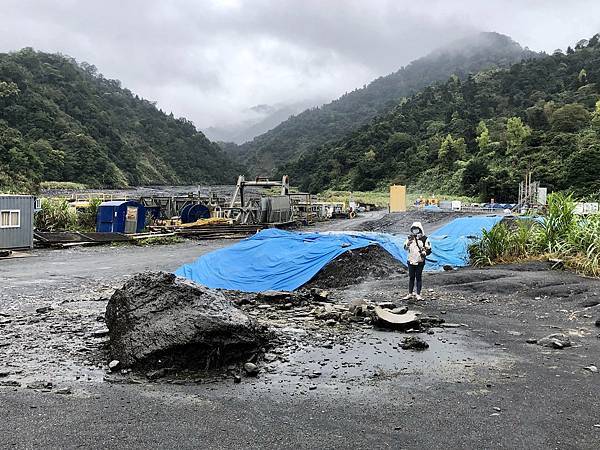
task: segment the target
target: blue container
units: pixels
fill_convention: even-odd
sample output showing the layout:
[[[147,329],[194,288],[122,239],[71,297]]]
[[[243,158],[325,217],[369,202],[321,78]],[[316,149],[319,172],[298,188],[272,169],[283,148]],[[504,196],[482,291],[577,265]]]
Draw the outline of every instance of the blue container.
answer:
[[[96,232],[115,232],[129,234],[138,233],[142,232],[145,226],[145,207],[140,203],[133,201],[108,201],[100,204],[98,208]]]

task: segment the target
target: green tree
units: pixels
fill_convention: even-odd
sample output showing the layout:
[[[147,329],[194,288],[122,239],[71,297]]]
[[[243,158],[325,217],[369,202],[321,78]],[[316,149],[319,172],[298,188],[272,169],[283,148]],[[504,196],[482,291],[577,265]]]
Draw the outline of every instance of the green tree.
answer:
[[[551,123],[553,131],[568,132],[576,132],[589,124],[590,118],[590,114],[583,105],[576,103],[568,104],[554,111],[551,118]]]
[[[479,122],[476,130],[477,134],[476,141],[480,150],[485,152],[490,143],[489,131],[484,121],[483,120]]]
[[[595,128],[599,128],[600,130],[600,100],[598,100],[595,105],[595,110],[593,114],[592,115],[592,124]]]
[[[455,163],[465,157],[466,151],[466,144],[464,138],[453,139],[452,135],[448,134],[442,142],[438,154],[438,158],[441,165],[447,169],[452,169]]]
[[[462,184],[464,193],[473,196],[481,196],[481,200],[486,200],[487,195],[486,188],[484,181],[490,174],[489,168],[482,159],[474,159],[469,161],[466,166],[462,176]]]
[[[600,144],[595,144],[584,148],[571,155],[567,162],[567,168],[568,180],[572,188],[579,194],[595,193],[600,192],[600,179],[598,175],[600,172]]]
[[[17,84],[13,82],[0,81],[0,98],[9,97],[18,95],[20,91]]]
[[[531,130],[528,126],[523,123],[521,117],[512,117],[508,119],[506,129],[506,136],[507,152],[510,154],[515,155],[520,149],[524,142],[526,138],[530,136]]]

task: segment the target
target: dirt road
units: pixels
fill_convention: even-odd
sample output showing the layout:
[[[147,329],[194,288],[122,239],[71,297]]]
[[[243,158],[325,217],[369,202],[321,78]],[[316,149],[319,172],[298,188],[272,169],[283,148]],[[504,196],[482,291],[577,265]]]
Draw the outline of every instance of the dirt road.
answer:
[[[33,257],[0,262],[0,385],[15,381],[19,386],[0,386],[0,434],[3,448],[62,447],[303,448],[597,448],[600,437],[600,375],[589,368],[600,365],[600,340],[594,322],[600,315],[598,303],[599,282],[568,273],[552,271],[540,263],[480,270],[472,269],[425,275],[426,301],[415,306],[427,313],[440,315],[453,325],[425,337],[431,348],[421,353],[398,349],[402,334],[367,328],[326,348],[304,344],[273,371],[235,385],[231,379],[204,380],[190,383],[141,381],[137,384],[105,383],[103,322],[98,319],[104,311],[107,297],[131,274],[146,270],[173,270],[183,262],[231,242],[207,241],[156,247],[103,247],[34,252]],[[398,303],[405,290],[403,278],[371,280],[336,291],[335,300],[341,303],[360,298]],[[408,216],[385,217],[374,212],[360,223],[329,224],[324,228],[362,228],[374,221],[388,221],[387,229],[402,229]],[[527,343],[558,331],[569,335],[573,346],[559,350]],[[53,389],[26,389],[36,381],[52,381]],[[312,333],[328,337],[332,330],[316,330]],[[444,221],[437,220],[423,219],[435,227]]]

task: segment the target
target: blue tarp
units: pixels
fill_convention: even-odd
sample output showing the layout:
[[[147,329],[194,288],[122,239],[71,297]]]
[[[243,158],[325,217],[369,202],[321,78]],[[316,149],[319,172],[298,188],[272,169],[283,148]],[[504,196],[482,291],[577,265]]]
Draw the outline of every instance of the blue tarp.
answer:
[[[231,246],[201,256],[193,263],[184,265],[177,270],[175,274],[211,288],[219,288],[252,292],[271,290],[293,291],[306,283],[328,263],[346,251],[373,245],[380,245],[399,260],[406,259],[401,239],[394,236],[374,233],[345,234],[321,233],[296,233],[270,228]]]
[[[454,267],[463,267],[468,265],[468,246],[477,238],[482,237],[482,230],[489,230],[495,225],[502,220],[502,216],[475,216],[471,217],[465,217],[456,219],[437,230],[429,236],[432,247],[432,254],[427,257],[426,271],[435,271],[443,269],[443,266],[448,265]]]
[[[403,247],[405,236],[396,236],[388,234],[352,232],[348,233],[301,233],[289,232],[276,229],[268,229],[228,247],[203,255],[194,262],[180,267],[175,274],[211,288],[218,288],[252,292],[272,290],[292,291],[306,283],[331,261],[346,251],[373,245],[380,245],[406,266],[407,254]],[[472,239],[481,236],[483,229],[490,229],[503,218],[497,216],[490,217],[468,217],[456,219],[431,235],[432,253],[427,259],[426,270],[431,271],[441,270],[443,266],[462,267],[468,265],[468,246]]]

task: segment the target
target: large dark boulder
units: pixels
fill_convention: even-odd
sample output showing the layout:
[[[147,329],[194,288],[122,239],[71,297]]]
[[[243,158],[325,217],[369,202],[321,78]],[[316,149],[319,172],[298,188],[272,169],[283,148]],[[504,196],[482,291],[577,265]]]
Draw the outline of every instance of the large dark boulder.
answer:
[[[131,279],[109,299],[106,311],[106,323],[109,329],[111,358],[125,367],[144,368],[156,366],[207,370],[234,361],[242,360],[266,343],[267,331],[244,314],[220,293],[166,273],[140,273]]]

